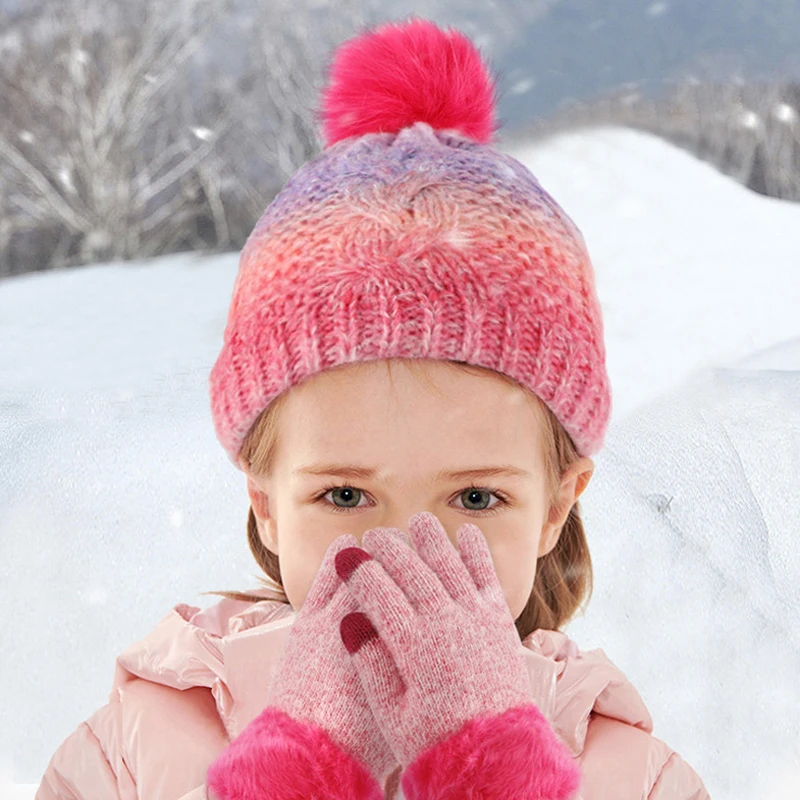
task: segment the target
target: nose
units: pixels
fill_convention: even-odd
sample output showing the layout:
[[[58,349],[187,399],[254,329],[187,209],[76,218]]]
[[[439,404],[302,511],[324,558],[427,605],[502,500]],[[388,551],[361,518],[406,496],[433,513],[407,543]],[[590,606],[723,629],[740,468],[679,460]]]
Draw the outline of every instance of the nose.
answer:
[[[399,537],[409,546],[416,551],[413,541],[409,533],[409,520],[416,514],[428,510],[422,507],[401,510],[387,510],[376,518],[371,519],[371,526],[363,531],[359,537],[359,545],[363,540],[363,534],[368,530],[378,530],[385,531]],[[446,529],[448,537],[454,547],[458,551],[457,540],[454,529],[448,529],[444,520],[437,516],[441,525]]]
[[[425,508],[415,508],[410,504],[406,504],[401,507],[396,505],[380,509],[379,513],[370,515],[369,527],[365,527],[359,536],[359,545],[363,540],[363,535],[368,530],[386,531],[399,538],[409,546],[415,549],[409,534],[409,520],[416,513]]]
[[[368,530],[381,532],[392,535],[400,539],[413,549],[415,549],[408,531],[408,526],[404,525],[380,524],[382,525],[373,526],[367,529],[358,537],[360,546],[362,543],[364,533]]]

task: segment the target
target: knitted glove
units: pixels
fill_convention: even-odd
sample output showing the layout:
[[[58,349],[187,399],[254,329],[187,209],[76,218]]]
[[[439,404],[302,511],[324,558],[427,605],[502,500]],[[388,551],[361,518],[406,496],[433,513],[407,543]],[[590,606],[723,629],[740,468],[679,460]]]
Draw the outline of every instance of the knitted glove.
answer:
[[[269,690],[267,708],[244,729],[207,771],[207,784],[211,800],[296,800],[300,798],[324,798],[331,800],[383,800],[383,782],[398,766],[372,715],[354,664],[346,653],[339,633],[340,619],[359,608],[334,571],[335,556],[342,550],[358,544],[352,535],[337,537],[328,549],[308,595],[289,632]]]
[[[416,553],[400,539],[385,534],[392,529],[375,529],[364,534],[361,547],[345,548],[336,555],[336,570],[363,609],[342,618],[341,638],[356,664],[373,714],[403,768],[402,789],[407,800],[439,800],[472,797],[484,800],[564,800],[574,795],[580,785],[580,770],[533,701],[524,652],[483,535],[477,526],[467,523],[457,530],[458,551],[452,546],[437,517],[423,512],[409,519],[409,531]]]

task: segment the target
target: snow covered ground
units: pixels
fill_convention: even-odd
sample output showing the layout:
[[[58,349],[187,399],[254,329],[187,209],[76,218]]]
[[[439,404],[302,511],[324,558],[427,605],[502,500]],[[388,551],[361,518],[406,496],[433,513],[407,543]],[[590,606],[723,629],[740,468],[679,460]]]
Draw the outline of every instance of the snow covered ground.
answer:
[[[654,717],[655,731],[697,769],[715,800],[786,800],[800,796],[800,492],[800,207],[757,196],[670,145],[639,132],[607,129],[570,134],[515,151],[582,228],[593,257],[604,316],[614,407],[611,429],[582,503],[595,567],[595,592],[587,613],[567,630],[583,649],[601,648],[635,683]],[[0,281],[0,595],[3,611],[3,658],[0,662],[0,797],[28,798],[59,743],[108,699],[116,654],[151,630],[177,601],[206,607],[217,599],[197,596],[203,590],[253,587],[256,570],[245,540],[246,486],[214,438],[207,398],[207,376],[219,349],[237,264],[236,254],[215,257],[177,256],[144,263],[103,265]]]

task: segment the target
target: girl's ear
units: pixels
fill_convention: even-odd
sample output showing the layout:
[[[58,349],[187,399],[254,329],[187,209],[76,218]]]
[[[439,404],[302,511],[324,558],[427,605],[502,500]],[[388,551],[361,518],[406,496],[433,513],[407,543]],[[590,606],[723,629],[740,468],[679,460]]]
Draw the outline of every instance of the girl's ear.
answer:
[[[591,479],[594,469],[594,462],[589,457],[582,457],[571,465],[563,475],[557,502],[550,508],[548,519],[543,527],[540,539],[538,557],[546,555],[556,546],[562,530],[571,509],[585,489]]]
[[[274,521],[270,516],[268,495],[254,480],[249,474],[247,480],[247,489],[260,537],[262,542],[267,549],[277,555],[278,551],[277,533]]]

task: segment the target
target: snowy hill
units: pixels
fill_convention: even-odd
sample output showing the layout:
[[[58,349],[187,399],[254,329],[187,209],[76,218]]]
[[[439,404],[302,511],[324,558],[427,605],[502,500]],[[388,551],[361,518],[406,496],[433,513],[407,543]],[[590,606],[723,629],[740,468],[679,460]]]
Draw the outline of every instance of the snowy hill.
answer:
[[[604,316],[614,407],[611,430],[582,503],[595,567],[595,592],[587,614],[567,630],[583,649],[601,648],[636,684],[654,718],[655,732],[697,769],[715,800],[783,800],[800,795],[800,557],[795,543],[800,522],[800,278],[800,207],[757,196],[672,146],[639,132],[607,129],[569,135],[515,151],[582,228],[593,257]],[[232,254],[218,257],[177,256],[150,262],[27,275],[0,283],[0,555],[5,646],[0,675],[8,699],[0,706],[0,783],[36,784],[57,745],[108,699],[116,654],[151,630],[176,602],[211,605],[201,591],[254,587],[257,570],[246,545],[246,485],[214,438],[207,396],[207,375],[219,349],[238,259]]]

